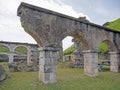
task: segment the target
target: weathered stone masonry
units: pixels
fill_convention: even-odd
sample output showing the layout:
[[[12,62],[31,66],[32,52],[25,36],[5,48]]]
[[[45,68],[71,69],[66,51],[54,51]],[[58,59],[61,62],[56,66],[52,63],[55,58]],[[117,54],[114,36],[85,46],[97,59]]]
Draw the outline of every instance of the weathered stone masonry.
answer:
[[[28,33],[35,39],[39,46],[46,48],[52,47],[53,48],[59,48],[61,42],[65,37],[70,36],[71,36],[79,42],[80,42],[84,51],[84,67],[87,69],[84,69],[86,75],[94,77],[94,76],[98,76],[98,71],[97,62],[98,57],[97,50],[100,43],[102,42],[106,43],[109,47],[109,51],[112,52],[114,52],[114,55],[111,54],[111,61],[114,56],[115,57],[116,57],[111,63],[113,69],[113,67],[118,70],[113,70],[115,71],[119,71],[117,67],[119,67],[120,64],[112,64],[113,63],[115,63],[120,60],[119,55],[118,53],[116,56],[116,53],[120,52],[120,33],[104,27],[97,25],[82,19],[83,18],[75,18],[68,16],[55,12],[45,9],[38,7],[25,3],[21,3],[19,7],[18,8],[17,14],[20,18],[21,24],[25,31]],[[49,66],[42,64],[40,66],[40,80],[41,80],[45,83],[55,83],[56,81],[56,70],[54,71],[55,68],[51,67],[53,69],[45,69]],[[47,56],[43,56],[45,59],[40,58],[42,62],[48,61],[51,59],[47,59],[46,60]],[[48,51],[50,51],[47,53],[53,52],[53,49],[49,49]],[[41,52],[47,52],[43,49]],[[50,66],[53,62],[49,62]],[[46,70],[49,71],[47,74]],[[54,62],[56,61],[54,58]]]
[[[34,58],[35,57],[34,52],[37,52],[38,50],[38,45],[36,44],[20,43],[18,42],[12,42],[0,41],[0,45],[7,47],[9,50],[8,56],[9,58],[9,63],[13,63],[14,61],[14,57],[15,49],[20,46],[22,46],[26,48],[27,50],[27,63],[30,63],[33,57]]]

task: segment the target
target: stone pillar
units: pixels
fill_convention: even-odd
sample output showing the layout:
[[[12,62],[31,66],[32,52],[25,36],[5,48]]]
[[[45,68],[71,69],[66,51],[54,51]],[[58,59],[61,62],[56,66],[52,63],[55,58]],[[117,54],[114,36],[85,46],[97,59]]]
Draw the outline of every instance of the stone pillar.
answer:
[[[83,51],[84,57],[84,74],[91,77],[95,77],[98,76],[98,52],[89,50],[85,50],[87,51]]]
[[[58,57],[57,55],[57,57],[59,62],[62,62],[63,60],[63,52],[62,41],[56,46],[60,48],[59,49],[57,52]]]
[[[9,63],[13,63],[14,61],[14,54],[11,52],[9,55]]]
[[[27,63],[30,63],[32,58],[31,56],[32,54],[30,47],[27,48],[29,48],[27,52]]]
[[[46,47],[44,48],[40,48],[40,54],[39,69],[39,80],[43,81],[45,84],[52,83],[56,83],[57,81],[57,53],[58,49],[53,47]]]
[[[74,44],[75,49],[73,53],[74,53],[75,57],[75,62],[77,65],[77,67],[82,68],[84,67],[84,64],[83,53],[82,54],[83,49],[82,45],[79,41],[74,38],[74,39],[71,41],[75,43]]]
[[[9,56],[9,63],[13,63],[14,61],[14,45],[11,45],[10,48],[10,52],[8,58]]]
[[[115,72],[120,72],[120,53],[116,52],[110,52],[110,71]]]

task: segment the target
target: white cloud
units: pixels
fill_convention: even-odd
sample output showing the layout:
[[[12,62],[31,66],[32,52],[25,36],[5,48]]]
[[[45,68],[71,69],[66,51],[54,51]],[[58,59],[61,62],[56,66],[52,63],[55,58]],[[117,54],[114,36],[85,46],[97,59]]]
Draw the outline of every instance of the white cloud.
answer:
[[[71,46],[73,44],[72,39],[74,38],[70,36],[66,36],[68,37],[64,38],[62,42],[64,47],[63,50],[64,50]]]
[[[100,14],[104,14],[104,15],[109,13],[109,10],[105,9],[107,8],[101,7],[97,7],[96,6],[95,11]]]
[[[85,16],[89,19],[87,15],[84,15],[84,14],[80,12],[81,13],[77,13],[71,6],[67,5],[59,0],[0,0],[0,40],[13,41],[27,42],[30,43],[36,43],[34,39],[31,36],[24,32],[23,27],[22,29],[21,24],[18,16],[17,15],[17,9],[19,5],[21,2],[25,2],[38,6],[48,9],[58,12],[71,16],[79,18],[77,17],[81,16]],[[65,42],[67,42],[66,40]]]

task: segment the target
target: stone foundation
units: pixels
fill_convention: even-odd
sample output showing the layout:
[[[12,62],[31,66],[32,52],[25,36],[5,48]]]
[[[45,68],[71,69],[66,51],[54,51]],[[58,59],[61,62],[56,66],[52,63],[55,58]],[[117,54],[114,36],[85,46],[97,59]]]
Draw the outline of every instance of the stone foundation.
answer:
[[[26,62],[22,62],[18,61],[20,62],[9,63],[8,66],[10,71],[13,72],[30,72],[35,71],[33,72],[38,71],[38,68],[37,63],[33,62],[29,63],[29,64]]]
[[[3,67],[2,66],[1,64],[0,67],[0,81],[2,81],[6,79],[7,79],[7,75]]]

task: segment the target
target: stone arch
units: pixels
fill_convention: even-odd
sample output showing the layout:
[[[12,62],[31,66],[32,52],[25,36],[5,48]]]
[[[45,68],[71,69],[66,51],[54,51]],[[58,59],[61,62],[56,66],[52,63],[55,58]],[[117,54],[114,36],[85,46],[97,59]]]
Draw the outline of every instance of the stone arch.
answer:
[[[30,63],[31,61],[31,47],[26,45],[16,45],[14,48],[14,52],[16,48],[21,46],[26,48],[27,50],[27,63]]]
[[[15,52],[17,48],[22,47],[26,49],[27,50],[26,53],[26,55],[29,49],[26,45],[18,45],[14,47],[14,52]]]
[[[9,46],[6,45],[0,44],[0,49],[1,47],[4,49],[6,48],[6,50],[2,50],[2,51],[0,51],[0,56],[2,59],[0,60],[0,62],[8,62],[9,61],[9,55],[7,53],[9,53],[10,52],[10,49]],[[6,52],[6,50],[9,52]],[[4,48],[3,48],[4,47]]]
[[[110,63],[110,71],[115,72],[119,72],[120,70],[119,66],[120,67],[119,61],[120,57],[120,55],[118,51],[117,53],[117,49],[114,44],[115,44],[115,43],[109,40],[103,40],[102,42],[106,44],[108,48],[108,51],[105,53],[103,53],[104,56],[103,57],[106,57],[107,56],[107,58],[105,58],[105,61],[104,60],[103,58],[103,62],[108,62]],[[99,59],[101,55],[103,55],[99,53]],[[100,62],[100,59],[99,60]],[[106,56],[105,56],[105,55],[106,55]]]
[[[83,48],[83,50],[89,50],[89,46],[88,42],[82,32],[78,31],[73,31],[75,32],[72,32],[66,36],[71,36],[72,37],[79,42],[80,42]]]
[[[0,46],[6,47],[9,51],[9,53],[11,49],[8,45],[2,44],[0,44]]]
[[[115,52],[116,50],[116,48],[113,42],[109,40],[105,39],[107,40],[103,40],[101,43],[105,43],[108,47],[109,52]],[[98,44],[100,45],[100,43]]]

